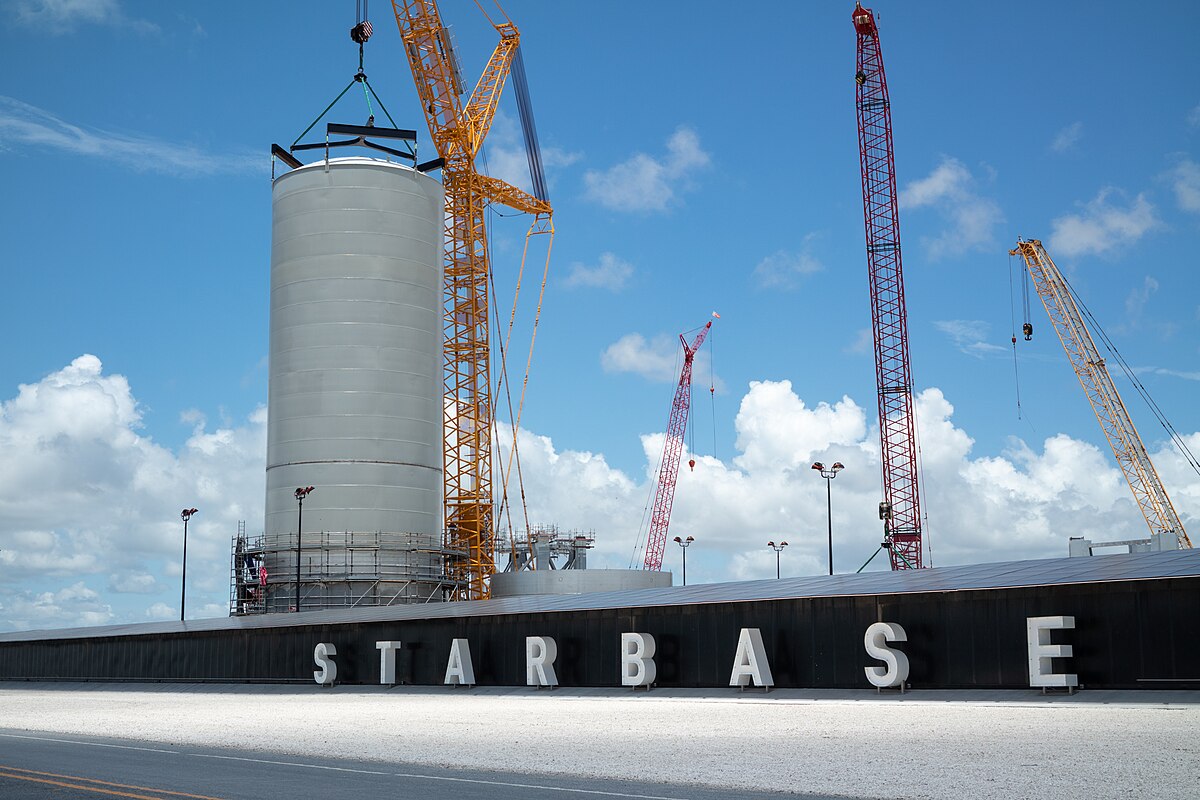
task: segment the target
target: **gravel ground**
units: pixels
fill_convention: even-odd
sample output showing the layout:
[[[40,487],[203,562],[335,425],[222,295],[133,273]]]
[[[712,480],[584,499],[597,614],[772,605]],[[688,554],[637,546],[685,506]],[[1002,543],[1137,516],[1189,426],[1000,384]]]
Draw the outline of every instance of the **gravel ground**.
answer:
[[[903,696],[856,692],[776,691],[770,695],[662,690],[634,695],[613,690],[437,689],[414,687],[383,687],[169,686],[155,688],[86,684],[0,684],[0,727],[17,730],[130,737],[150,741],[489,769],[515,767],[535,771],[881,798],[1061,798],[1196,798],[1200,771],[1200,695],[1183,692],[1090,692],[1045,698],[1033,692],[910,692]]]

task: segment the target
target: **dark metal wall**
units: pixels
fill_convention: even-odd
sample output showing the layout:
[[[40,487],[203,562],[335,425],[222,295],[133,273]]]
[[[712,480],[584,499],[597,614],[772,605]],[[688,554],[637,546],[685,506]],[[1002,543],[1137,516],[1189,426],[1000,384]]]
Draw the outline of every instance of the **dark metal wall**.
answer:
[[[400,640],[396,679],[402,683],[442,684],[452,638],[468,638],[479,685],[525,685],[525,636],[552,636],[558,644],[557,675],[562,686],[620,686],[619,647],[621,632],[652,633],[657,641],[658,686],[727,687],[741,628],[760,628],[777,687],[868,688],[863,667],[878,664],[863,651],[864,630],[876,620],[901,623],[909,642],[892,645],[909,655],[913,688],[1015,688],[1028,686],[1026,617],[1074,615],[1076,630],[1056,632],[1056,640],[1073,645],[1075,658],[1056,663],[1056,670],[1078,673],[1080,685],[1092,688],[1200,688],[1200,578],[1164,578],[1151,580],[940,593],[816,598],[477,617],[0,643],[0,679],[192,681],[312,681],[314,645],[330,641],[337,647],[338,683],[379,683],[378,640]]]

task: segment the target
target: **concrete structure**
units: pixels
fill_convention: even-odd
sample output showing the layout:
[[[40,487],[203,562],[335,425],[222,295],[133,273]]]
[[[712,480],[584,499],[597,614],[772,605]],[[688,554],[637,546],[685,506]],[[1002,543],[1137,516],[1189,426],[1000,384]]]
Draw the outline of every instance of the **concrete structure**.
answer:
[[[295,603],[298,513],[296,487],[316,487],[304,502],[300,589],[302,608],[317,608],[440,600],[442,569],[442,337],[443,189],[439,182],[405,165],[357,156],[318,162],[284,173],[274,181],[271,266],[270,359],[266,508],[263,540],[243,543],[241,568],[248,578],[244,609],[285,612]],[[261,592],[254,588],[261,568],[267,570]]]

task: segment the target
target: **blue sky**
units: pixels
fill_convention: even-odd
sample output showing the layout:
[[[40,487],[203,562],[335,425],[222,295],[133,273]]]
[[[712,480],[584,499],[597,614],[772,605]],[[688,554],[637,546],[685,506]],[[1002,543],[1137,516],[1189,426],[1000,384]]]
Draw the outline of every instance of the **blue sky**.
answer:
[[[854,104],[852,3],[768,3],[741,15],[718,3],[558,3],[511,0],[505,8],[519,26],[558,231],[522,432],[534,521],[597,530],[596,564],[628,565],[656,466],[677,370],[678,334],[721,312],[697,373],[694,441],[701,463],[681,476],[672,533],[695,534],[688,580],[747,579],[774,575],[767,539],[788,538],[784,574],[824,572],[825,486],[808,467],[814,459],[847,463],[833,490],[836,566],[854,570],[878,545],[878,444]],[[0,297],[0,474],[0,630],[177,616],[181,507],[199,506],[189,542],[189,616],[221,615],[227,607],[229,542],[239,519],[261,529],[270,219],[270,143],[290,144],[356,71],[352,2],[232,3],[12,0],[0,1],[0,260],[5,281]],[[1200,450],[1195,392],[1200,375],[1200,94],[1197,90],[1200,10],[1186,4],[1161,13],[1121,3],[875,4],[892,98],[913,371],[921,415],[928,528],[937,564],[1065,555],[1069,534],[1101,540],[1141,537],[1146,531],[1075,377],[1035,298],[1035,341],[1019,345],[1022,418],[1016,412],[1007,251],[1018,236],[1040,238],[1194,451]],[[389,4],[375,0],[365,70],[398,125],[419,129],[425,154],[431,150]],[[1200,482],[1129,389],[1126,399],[1185,524],[1200,532]],[[497,38],[473,3],[444,3],[471,84]],[[507,95],[486,152],[493,173],[525,182],[515,106]],[[492,233],[500,295],[510,292],[526,221],[496,218]],[[365,122],[362,96],[346,97],[331,115],[340,122]]]

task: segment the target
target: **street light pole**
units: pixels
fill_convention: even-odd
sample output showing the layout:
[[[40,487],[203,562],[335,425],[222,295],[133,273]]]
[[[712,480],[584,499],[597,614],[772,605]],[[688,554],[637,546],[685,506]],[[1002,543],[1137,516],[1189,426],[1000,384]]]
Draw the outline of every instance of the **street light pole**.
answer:
[[[780,569],[780,554],[784,548],[789,545],[787,541],[781,541],[778,545],[773,541],[768,542],[768,546],[776,552],[777,560],[777,579],[781,578]]]
[[[183,560],[181,586],[181,598],[180,621],[184,622],[184,614],[186,594],[186,563],[187,545],[188,523],[192,515],[196,514],[199,509],[193,508],[181,510],[181,518],[184,524],[183,551]]]
[[[312,485],[307,487],[300,487],[295,490],[295,496],[298,502],[297,545],[297,552],[295,600],[295,611],[299,613],[301,605],[300,583],[301,577],[300,571],[302,547],[302,511],[304,499],[315,489]]]
[[[683,550],[683,585],[687,586],[686,573],[686,555],[687,549],[694,541],[694,537],[690,535],[683,539],[678,536],[674,537],[674,542],[678,544]]]
[[[832,524],[831,499],[831,482],[844,467],[842,463],[836,462],[828,469],[820,462],[814,462],[810,468],[818,471],[822,477],[826,479],[827,488],[828,545],[829,575],[833,576]]]

